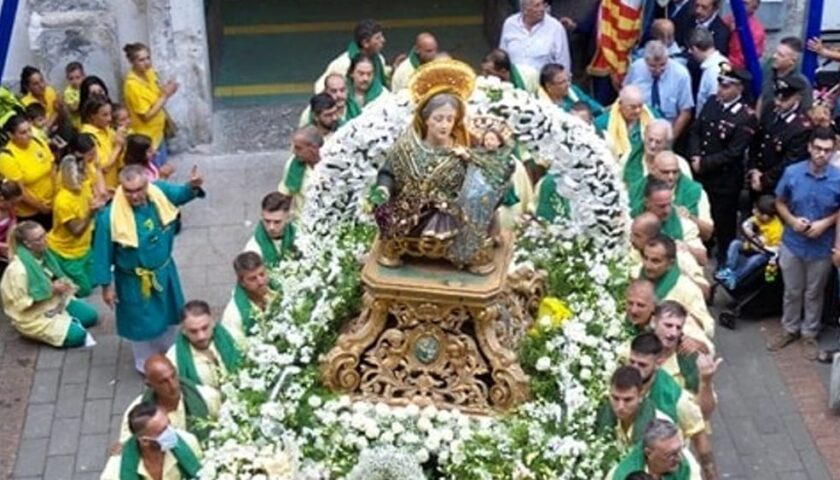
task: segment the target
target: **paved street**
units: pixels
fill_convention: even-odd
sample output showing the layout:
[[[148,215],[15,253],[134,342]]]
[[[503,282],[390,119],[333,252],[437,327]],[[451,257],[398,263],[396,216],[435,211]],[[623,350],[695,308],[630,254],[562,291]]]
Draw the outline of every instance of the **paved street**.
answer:
[[[133,370],[130,349],[112,334],[112,315],[102,306],[97,292],[91,297],[105,316],[93,331],[99,343],[95,348],[64,351],[37,345],[19,338],[6,321],[0,323],[0,418],[6,420],[0,424],[0,478],[61,480],[98,478],[109,444],[115,440],[122,411],[141,390],[140,376]],[[840,447],[839,418],[825,411],[825,370],[802,360],[795,346],[771,357],[764,348],[766,337],[776,331],[776,321],[769,320],[758,323],[741,322],[737,331],[719,330],[716,339],[720,354],[726,359],[717,378],[720,405],[715,416],[713,437],[721,479],[748,479],[811,480],[840,479],[840,458],[825,454]],[[176,242],[176,257],[187,298],[204,298],[218,311],[227,302],[234,279],[230,263],[250,234],[262,194],[276,187],[285,153],[267,152],[254,154],[182,155],[174,160],[182,177],[195,162],[206,176],[208,197],[184,208],[184,229]],[[275,131],[265,143],[276,145],[281,136]],[[241,147],[227,144],[223,151],[237,151]]]

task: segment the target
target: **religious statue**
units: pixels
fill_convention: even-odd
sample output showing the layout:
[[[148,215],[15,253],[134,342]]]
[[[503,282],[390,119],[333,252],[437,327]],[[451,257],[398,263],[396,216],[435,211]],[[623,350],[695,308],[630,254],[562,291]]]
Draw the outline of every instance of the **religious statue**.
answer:
[[[402,265],[402,255],[430,258],[444,258],[459,268],[481,275],[492,273],[496,231],[495,214],[500,202],[509,185],[514,166],[511,152],[510,129],[502,120],[491,117],[466,118],[466,101],[474,87],[475,75],[470,66],[454,60],[440,60],[424,65],[413,76],[409,87],[416,105],[413,122],[396,141],[379,173],[372,197],[382,245],[379,263],[391,267]]]

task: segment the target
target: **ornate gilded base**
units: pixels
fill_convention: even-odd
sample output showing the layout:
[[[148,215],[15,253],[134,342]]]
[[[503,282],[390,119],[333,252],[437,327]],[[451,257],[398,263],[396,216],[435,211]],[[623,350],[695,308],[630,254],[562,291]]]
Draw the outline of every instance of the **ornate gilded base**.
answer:
[[[440,239],[432,237],[422,237],[416,238],[404,237],[394,238],[380,238],[378,252],[375,256],[378,260],[380,265],[390,268],[395,268],[403,265],[403,257],[408,257],[432,259],[448,259],[447,253],[454,239]],[[494,256],[497,242],[492,238],[488,238],[484,245],[477,252],[469,265],[455,265],[459,268],[465,268],[470,272],[477,275],[488,275],[495,270]]]
[[[440,407],[454,407],[470,413],[485,413],[513,408],[527,399],[528,379],[520,367],[515,351],[517,342],[531,323],[534,300],[526,297],[541,293],[541,283],[538,278],[530,287],[520,280],[510,283],[506,275],[512,251],[512,237],[506,234],[494,260],[495,274],[480,277],[455,269],[451,265],[409,261],[401,268],[382,268],[377,262],[381,245],[378,241],[362,273],[366,288],[362,314],[350,324],[321,363],[322,379],[329,388],[395,404],[434,404]]]

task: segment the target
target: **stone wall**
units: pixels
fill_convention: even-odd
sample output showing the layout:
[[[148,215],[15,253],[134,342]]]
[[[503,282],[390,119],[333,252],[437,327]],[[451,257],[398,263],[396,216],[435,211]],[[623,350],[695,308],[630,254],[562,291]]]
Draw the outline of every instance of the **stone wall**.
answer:
[[[15,25],[11,55],[4,72],[4,83],[17,89],[19,72],[24,65],[30,64],[41,69],[51,84],[62,90],[65,84],[64,66],[71,61],[82,61],[88,74],[100,76],[109,87],[112,98],[121,100],[122,80],[129,67],[121,49],[124,44],[138,41],[147,43],[152,51],[153,62],[163,81],[173,78],[180,82],[180,88],[167,104],[167,110],[180,128],[171,148],[176,151],[212,140],[212,104],[209,63],[203,2],[195,0],[28,0],[21,3]]]

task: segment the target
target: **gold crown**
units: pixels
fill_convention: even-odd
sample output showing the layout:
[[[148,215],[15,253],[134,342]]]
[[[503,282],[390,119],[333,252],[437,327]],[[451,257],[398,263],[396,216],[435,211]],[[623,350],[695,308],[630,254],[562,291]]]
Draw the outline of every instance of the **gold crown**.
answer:
[[[452,92],[464,101],[468,99],[474,88],[476,75],[470,66],[460,61],[449,59],[439,59],[423,65],[412,76],[408,87],[415,105],[419,105],[432,95],[446,91]]]

